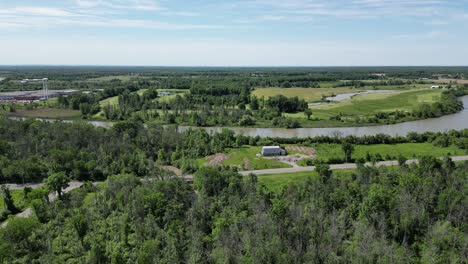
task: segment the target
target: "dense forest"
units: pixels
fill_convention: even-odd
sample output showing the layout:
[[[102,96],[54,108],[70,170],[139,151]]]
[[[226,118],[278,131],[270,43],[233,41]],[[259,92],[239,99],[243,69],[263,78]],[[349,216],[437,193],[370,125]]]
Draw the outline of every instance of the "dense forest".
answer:
[[[95,187],[90,184],[50,204],[44,197],[38,197],[34,204],[35,217],[11,219],[6,227],[0,230],[0,262],[5,263],[465,263],[468,252],[466,194],[468,163],[455,165],[450,159],[423,158],[419,166],[402,166],[390,169],[361,166],[349,176],[332,172],[325,166],[303,181],[273,192],[259,184],[256,176],[243,177],[231,170],[204,167],[198,171],[193,185],[174,179],[165,179],[147,182],[127,173],[109,177],[105,184]]]

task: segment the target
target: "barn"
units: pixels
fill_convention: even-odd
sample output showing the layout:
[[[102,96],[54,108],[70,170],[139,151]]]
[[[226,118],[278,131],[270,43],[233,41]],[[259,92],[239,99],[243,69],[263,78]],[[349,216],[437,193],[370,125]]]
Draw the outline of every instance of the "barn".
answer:
[[[280,147],[278,146],[263,146],[261,152],[262,156],[275,156],[286,155],[286,151]]]

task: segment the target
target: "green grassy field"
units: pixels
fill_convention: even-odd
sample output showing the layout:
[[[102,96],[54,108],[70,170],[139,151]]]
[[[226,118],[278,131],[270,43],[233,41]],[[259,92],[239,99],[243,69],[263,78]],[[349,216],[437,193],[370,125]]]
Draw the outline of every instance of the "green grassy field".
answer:
[[[385,159],[387,155],[392,157],[398,157],[400,154],[409,159],[425,156],[442,157],[448,155],[466,155],[466,151],[455,146],[451,146],[444,148],[435,146],[430,143],[404,143],[400,144],[396,144],[392,145],[388,144],[366,145],[355,145],[355,151],[352,156],[355,159],[365,158],[367,153],[367,152],[372,155],[380,154],[383,159]],[[344,155],[340,144],[320,144],[315,146],[317,158],[326,161],[332,158],[343,158]]]
[[[424,103],[433,103],[439,101],[442,93],[442,90],[412,90],[408,91],[401,91],[389,93],[357,95],[350,100],[345,100],[340,102],[310,107],[315,115],[319,117],[324,118],[342,113],[346,115],[368,115],[375,114],[379,112],[388,112],[397,110],[406,111],[411,111],[416,109]]]
[[[224,160],[222,164],[226,166],[236,166],[243,170],[255,170],[264,169],[283,168],[287,168],[291,167],[290,165],[277,161],[264,158],[260,156],[256,156],[261,152],[261,147],[245,146],[241,148],[236,148],[227,150],[225,154],[228,156],[228,159]],[[202,159],[198,159],[198,164],[201,166],[208,162],[208,159],[204,158]]]
[[[31,110],[21,109],[17,109],[16,112],[10,113],[7,114],[11,116],[12,116],[32,118],[54,118],[59,119],[63,118],[72,119],[81,117],[81,112],[77,110],[66,109],[52,108],[38,108]]]
[[[260,98],[263,97],[267,97],[279,95],[283,95],[287,97],[294,97],[296,96],[308,102],[313,102],[322,100],[322,96],[332,96],[338,94],[356,92],[364,91],[364,89],[340,88],[259,88],[253,91],[253,95],[254,95]]]

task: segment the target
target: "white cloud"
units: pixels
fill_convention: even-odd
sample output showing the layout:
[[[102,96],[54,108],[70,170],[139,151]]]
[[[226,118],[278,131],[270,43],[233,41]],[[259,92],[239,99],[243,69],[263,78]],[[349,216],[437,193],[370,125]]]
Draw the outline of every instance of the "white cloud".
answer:
[[[189,12],[169,12],[159,6],[158,1],[148,0],[98,0],[94,1],[86,0],[73,0],[74,5],[64,8],[40,6],[30,6],[2,7],[0,3],[0,28],[10,31],[22,31],[29,28],[34,29],[43,28],[47,29],[68,26],[75,26],[127,28],[153,29],[164,30],[182,30],[205,29],[219,29],[224,27],[221,25],[216,25],[193,23],[165,22],[162,18],[128,19],[128,9],[142,11],[158,11],[159,14],[167,16],[180,16],[193,17],[200,14]]]
[[[432,0],[362,0],[340,1],[316,0],[292,0],[288,1],[280,0],[255,0],[251,1],[240,1],[233,7],[244,8],[248,7],[259,10],[262,16],[287,16],[291,18],[297,15],[303,15],[329,17],[348,18],[358,18],[356,19],[369,18],[402,17],[418,17],[441,16],[449,13],[453,13],[457,9],[449,8],[445,5],[446,1]]]
[[[0,15],[11,15],[34,16],[40,16],[61,17],[69,17],[77,15],[75,14],[74,14],[64,9],[47,7],[33,6],[26,6],[24,7],[4,8],[0,9]]]
[[[420,40],[435,39],[443,37],[449,35],[445,32],[441,31],[433,31],[422,34],[399,34],[391,36],[391,38],[395,39],[410,40]]]
[[[124,9],[130,9],[146,11],[154,11],[163,10],[163,8],[159,5],[158,1],[150,0],[97,0],[93,1],[89,0],[75,0],[76,5],[82,8],[99,8]]]

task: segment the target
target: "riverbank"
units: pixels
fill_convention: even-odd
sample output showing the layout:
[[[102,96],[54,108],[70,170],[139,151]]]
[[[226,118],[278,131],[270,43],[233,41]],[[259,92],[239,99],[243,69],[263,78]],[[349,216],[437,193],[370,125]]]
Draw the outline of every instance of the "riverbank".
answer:
[[[449,130],[457,130],[468,129],[468,96],[464,96],[460,98],[464,106],[463,110],[455,114],[447,115],[440,117],[394,124],[369,126],[349,127],[337,127],[307,128],[286,129],[284,128],[266,128],[244,127],[202,127],[178,126],[178,131],[182,132],[190,128],[195,129],[199,128],[204,129],[210,133],[220,132],[226,128],[232,130],[238,135],[242,135],[254,137],[291,138],[301,138],[323,136],[368,136],[380,134],[384,134],[392,136],[405,136],[412,132],[418,133],[433,132],[445,132]],[[36,118],[36,120],[51,122],[85,122],[95,126],[109,128],[113,126],[114,122],[109,121],[75,120],[61,120]],[[28,118],[10,116],[9,118],[13,120],[24,120]]]

